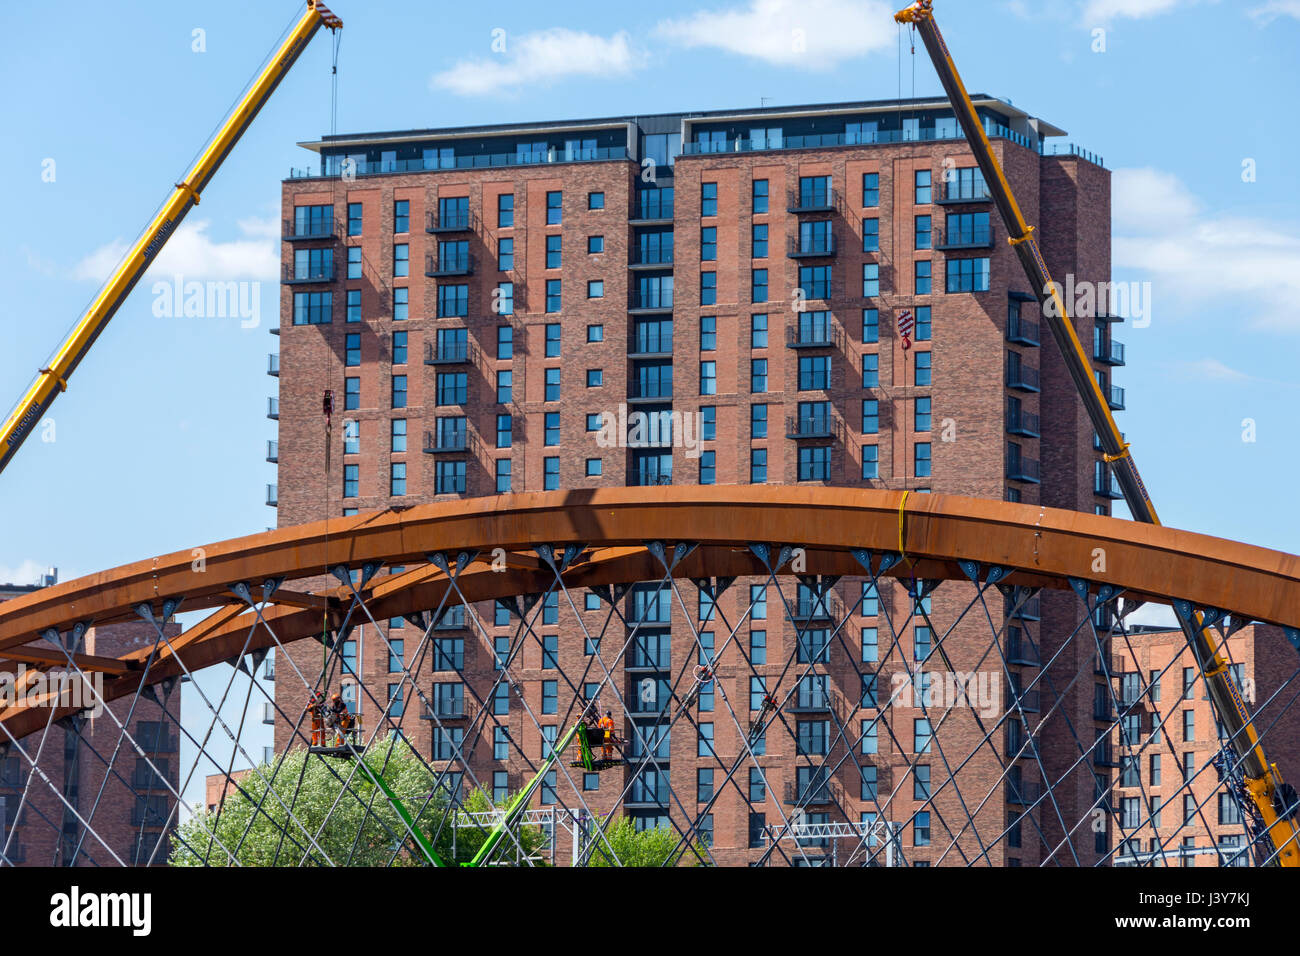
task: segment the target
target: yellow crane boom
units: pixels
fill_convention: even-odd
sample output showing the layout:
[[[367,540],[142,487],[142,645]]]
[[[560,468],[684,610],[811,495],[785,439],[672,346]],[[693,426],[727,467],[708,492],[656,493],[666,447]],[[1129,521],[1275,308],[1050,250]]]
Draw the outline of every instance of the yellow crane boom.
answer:
[[[1025,220],[935,20],[931,0],[918,0],[895,15],[896,22],[913,25],[921,37],[1009,233],[1009,240],[1019,258],[1102,445],[1105,461],[1112,463],[1127,505],[1136,521],[1157,525],[1161,523],[1131,454],[1110,411],[1109,404],[1091,370],[1090,358],[1077,334],[1058,285],[1051,278],[1032,228]],[[1218,718],[1227,732],[1241,765],[1246,787],[1273,844],[1275,862],[1283,866],[1300,866],[1300,849],[1294,819],[1295,809],[1284,796],[1295,792],[1283,782],[1275,764],[1270,764],[1240,693],[1202,615],[1186,602],[1176,601],[1174,611],[1205,680]]]
[[[71,375],[191,208],[199,203],[202,191],[320,27],[338,31],[343,22],[318,0],[307,0],[305,11],[183,179],[128,252],[50,362],[23,395],[0,429],[0,469],[1,473],[62,390],[66,390]]]

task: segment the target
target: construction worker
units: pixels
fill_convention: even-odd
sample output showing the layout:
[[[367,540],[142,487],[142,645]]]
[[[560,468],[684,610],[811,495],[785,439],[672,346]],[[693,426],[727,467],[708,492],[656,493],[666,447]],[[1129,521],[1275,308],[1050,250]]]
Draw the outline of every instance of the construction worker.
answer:
[[[323,745],[324,735],[323,727],[324,717],[324,696],[321,692],[317,691],[312,694],[305,709],[305,714],[310,718],[311,738],[311,746],[316,747]]]
[[[613,734],[614,724],[611,711],[606,711],[605,716],[599,721],[598,726],[602,732],[602,760],[611,760],[613,757]]]
[[[335,692],[332,696],[329,711],[330,723],[335,731],[335,746],[343,746],[344,740],[344,733],[352,727],[352,717],[339,693]]]

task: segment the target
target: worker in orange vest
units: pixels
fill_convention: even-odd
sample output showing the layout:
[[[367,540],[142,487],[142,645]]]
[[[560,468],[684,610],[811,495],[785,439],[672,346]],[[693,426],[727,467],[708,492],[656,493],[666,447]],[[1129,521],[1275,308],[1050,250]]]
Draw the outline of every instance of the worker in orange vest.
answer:
[[[611,711],[606,711],[605,715],[599,722],[598,727],[603,731],[602,738],[602,759],[607,760],[611,760],[613,755],[612,748],[612,741],[614,725]]]
[[[321,692],[317,691],[312,694],[305,710],[310,719],[311,737],[311,747],[323,746],[323,723],[324,697]]]

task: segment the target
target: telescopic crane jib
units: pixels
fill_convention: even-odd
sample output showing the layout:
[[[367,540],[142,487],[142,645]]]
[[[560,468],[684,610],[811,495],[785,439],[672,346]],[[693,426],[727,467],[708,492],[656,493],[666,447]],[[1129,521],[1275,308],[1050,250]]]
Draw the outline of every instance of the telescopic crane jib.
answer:
[[[82,318],[0,427],[0,469],[1,473],[62,390],[66,391],[69,378],[193,206],[197,205],[204,189],[320,27],[341,30],[343,22],[318,0],[307,0],[305,10],[189,171],[123,258]]]
[[[1051,278],[1032,227],[1026,222],[934,18],[931,0],[918,0],[895,15],[896,22],[912,26],[920,34],[1009,235],[1008,239],[1018,256],[1101,443],[1106,462],[1111,463],[1132,516],[1141,523],[1161,524],[1126,442],[1119,431],[1106,398],[1091,371],[1089,356],[1078,336],[1058,286]],[[1239,761],[1247,788],[1273,847],[1272,859],[1281,866],[1300,866],[1300,845],[1297,841],[1295,791],[1282,780],[1276,765],[1269,763],[1242,697],[1204,619],[1189,603],[1177,601],[1173,608],[1203,675],[1218,718],[1226,730]]]

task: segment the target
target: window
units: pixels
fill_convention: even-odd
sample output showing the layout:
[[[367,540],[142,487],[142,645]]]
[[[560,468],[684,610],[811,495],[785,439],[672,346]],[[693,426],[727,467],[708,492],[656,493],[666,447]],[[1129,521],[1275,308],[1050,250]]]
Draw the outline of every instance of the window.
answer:
[[[399,365],[407,364],[408,356],[408,333],[405,331],[396,331],[393,333],[392,346],[392,364]]]
[[[438,373],[436,380],[436,404],[440,406],[465,404],[467,400],[467,373],[461,372]]]
[[[561,352],[562,334],[562,326],[558,323],[550,323],[545,326],[545,346],[544,353],[546,358],[555,358],[560,357]]]
[[[829,481],[831,468],[831,448],[827,446],[799,447],[799,466],[798,481]]]
[[[918,478],[931,477],[931,443],[925,442],[917,442],[914,447],[914,476]]]
[[[394,453],[404,453],[407,449],[407,419],[393,419],[390,424],[390,450]]]
[[[767,213],[769,210],[769,183],[767,179],[761,180],[754,180],[752,184],[752,209],[753,213],[758,214]]]
[[[715,395],[717,392],[717,384],[716,361],[706,361],[700,363],[700,395]]]
[[[587,299],[596,299],[603,298],[603,280],[589,280],[587,284]]]
[[[603,325],[594,324],[587,326],[587,335],[586,339],[588,343],[596,343],[603,342]]]
[[[716,452],[711,450],[702,452],[700,458],[700,485],[711,485],[716,484]]]
[[[394,244],[393,267],[393,273],[394,277],[405,277],[409,276],[409,244]]]
[[[559,471],[560,459],[557,457],[546,457],[544,460],[544,483],[543,490],[557,490],[559,487]]]
[[[358,454],[360,450],[359,431],[360,427],[360,423],[354,420],[347,420],[344,425],[344,454]]]
[[[468,315],[468,285],[439,285],[437,292],[438,296],[437,305],[439,317],[463,317]]]
[[[830,389],[831,371],[831,356],[801,356],[799,360],[798,385],[799,391],[820,390]]]
[[[864,344],[873,344],[879,342],[879,313],[877,308],[864,308],[862,312],[862,339]]]
[[[707,803],[713,798],[714,792],[714,773],[713,768],[697,768],[697,802],[702,803]]]
[[[512,270],[514,266],[513,259],[514,253],[513,238],[505,237],[498,239],[498,270],[502,272],[507,272]]]
[[[714,726],[713,723],[703,722],[698,725],[697,757],[708,757],[713,755]]]
[[[557,412],[547,412],[544,417],[544,446],[558,446],[560,443],[560,414]]]
[[[547,216],[546,221],[547,225],[557,225],[562,223],[562,191],[548,191],[546,198]]]
[[[512,459],[497,459],[495,463],[496,493],[501,494],[506,494],[511,492]]]
[[[362,278],[362,250],[360,246],[353,246],[347,248],[347,272],[346,277],[349,279],[358,279]]]
[[[967,259],[948,259],[947,264],[947,273],[946,292],[953,293],[987,292],[989,288],[990,276],[990,259],[986,257]]]
[[[392,380],[391,398],[392,400],[391,407],[395,409],[403,408],[407,407],[407,375],[393,375]]]
[[[832,292],[832,266],[803,266],[799,268],[799,287],[802,291],[805,298],[821,300],[830,299]]]
[[[768,348],[768,314],[756,314],[751,316],[751,349]]]
[[[357,497],[359,493],[359,465],[355,464],[344,464],[344,484],[343,497],[348,498]]]
[[[561,268],[562,262],[562,237],[559,235],[548,235],[546,238],[546,269],[556,269]]]
[[[545,308],[547,313],[557,313],[561,311],[561,303],[562,299],[561,288],[561,280],[557,279],[546,280],[546,304]]]
[[[328,324],[332,321],[332,292],[295,292],[294,297],[293,325]]]
[[[873,263],[865,263],[863,266],[863,297],[878,297],[880,294],[880,283],[879,278],[880,272],[880,268],[879,264]]]
[[[864,445],[862,448],[862,475],[863,479],[879,479],[879,449],[877,445]]]
[[[390,487],[390,495],[395,496],[401,496],[406,494],[406,464],[401,462],[394,462],[391,464]]]
[[[717,227],[701,227],[701,261],[717,261]]]
[[[863,361],[863,373],[862,388],[875,388],[879,387],[879,355],[874,353],[862,355]]]
[[[930,351],[916,353],[914,369],[914,385],[919,386],[930,386],[932,381],[932,356]]]
[[[513,326],[506,325],[497,327],[497,339],[496,358],[499,360],[510,360],[513,356]]]
[[[497,198],[498,220],[498,227],[505,228],[513,226],[514,220],[514,194],[500,194]]]
[[[767,479],[767,449],[754,448],[751,452],[750,482],[754,484],[765,483]]]
[[[716,304],[717,298],[717,287],[716,289],[717,276],[716,272],[702,272],[700,275],[700,305],[711,305]]]
[[[345,377],[345,410],[352,410],[360,408],[360,377]]]
[[[927,295],[932,293],[932,262],[928,260],[917,260],[914,265],[915,294],[920,295]]]
[[[932,174],[930,170],[917,170],[914,175],[915,187],[914,204],[919,205],[926,205],[932,202]]]
[[[512,447],[512,428],[513,420],[511,415],[507,414],[498,414],[496,417],[496,447],[499,449],[507,449]]]
[[[398,200],[394,202],[394,232],[399,234],[409,232],[409,200]]]
[[[497,284],[493,294],[493,310],[496,315],[510,315],[514,314],[513,305],[513,282],[502,282]]]
[[[751,439],[761,439],[767,437],[768,407],[766,404],[756,404],[751,406]]]
[[[348,236],[358,236],[362,234],[363,216],[362,203],[349,203],[347,208],[348,210]]]
[[[752,258],[767,258],[769,254],[768,245],[768,234],[769,228],[766,223],[752,225]]]
[[[879,173],[865,173],[863,176],[863,193],[862,204],[864,208],[874,208],[879,206]]]
[[[915,319],[914,337],[916,341],[930,341],[932,337],[932,311],[930,306],[919,306],[914,309]]]
[[[880,248],[879,241],[879,218],[864,218],[862,222],[863,244],[862,248],[864,252],[878,252]]]
[[[701,216],[706,217],[717,216],[717,183],[701,183]]]
[[[353,333],[346,335],[345,346],[345,367],[359,367],[361,363],[360,333]]]
[[[769,297],[768,274],[768,269],[753,269],[751,276],[751,284],[752,290],[751,297],[751,301],[755,303],[760,303],[767,302]]]
[[[605,194],[602,192],[590,192],[588,195],[588,210],[603,210],[605,207]]]
[[[509,404],[512,400],[512,386],[513,374],[511,370],[499,370],[496,374],[496,400],[498,404]]]
[[[1191,742],[1195,741],[1195,714],[1194,710],[1188,709],[1182,712],[1182,738],[1184,742]]]
[[[700,351],[713,351],[717,349],[717,321],[715,316],[703,316],[700,320]]]
[[[917,215],[915,219],[915,250],[928,250],[932,248],[932,217],[928,215]]]
[[[352,323],[361,321],[361,294],[360,290],[348,290],[346,293],[346,322]]]
[[[927,765],[918,765],[913,768],[914,800],[925,801],[929,799],[931,794],[931,767]]]
[[[931,428],[931,397],[916,397],[914,401],[914,431],[919,432],[929,432]]]
[[[545,370],[545,378],[544,401],[560,401],[561,375],[561,369],[557,368],[549,368]]]
[[[877,754],[878,750],[878,728],[876,720],[861,720],[860,725],[861,730],[860,735],[860,750],[863,755]]]
[[[930,752],[933,735],[930,720],[925,718],[916,718],[914,722],[914,744],[913,751],[918,754]]]

